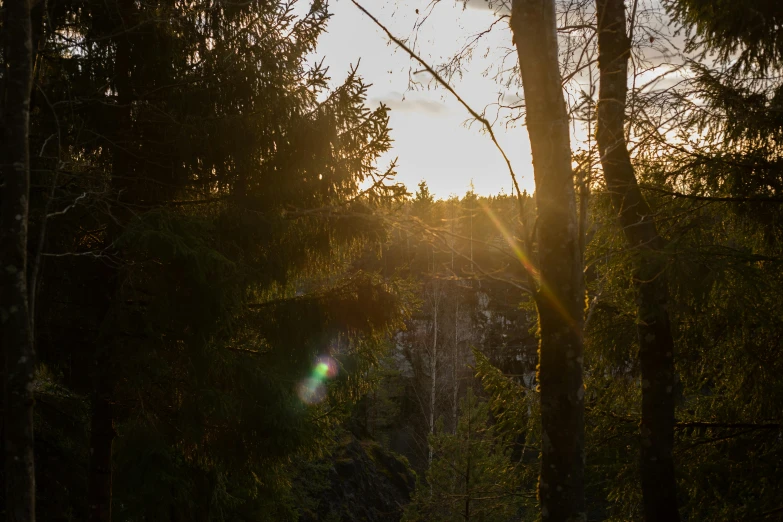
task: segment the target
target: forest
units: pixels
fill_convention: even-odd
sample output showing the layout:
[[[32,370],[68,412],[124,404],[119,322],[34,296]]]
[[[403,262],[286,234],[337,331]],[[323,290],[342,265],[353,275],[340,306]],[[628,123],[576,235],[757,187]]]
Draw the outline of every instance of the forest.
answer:
[[[418,2],[412,32],[401,35],[388,22],[406,0],[0,0],[0,336],[3,355],[1,511],[7,522],[394,522],[783,521],[783,1],[766,0],[435,0]],[[434,178],[406,185],[399,174],[412,162],[395,154],[394,110],[371,97],[357,40],[352,68],[333,70],[317,57],[338,6],[353,11],[409,63],[410,91],[430,88],[459,107],[477,142],[488,142],[507,167],[501,174],[514,190],[489,194],[469,188],[445,198],[432,192]],[[426,23],[443,30],[442,5],[453,4],[471,17],[480,9],[493,21],[450,56],[422,55]],[[462,97],[459,78],[482,74],[507,93],[492,113]],[[500,38],[491,72],[475,66],[490,33]],[[524,165],[515,160],[500,132],[527,146]],[[520,187],[527,167],[535,189]]]

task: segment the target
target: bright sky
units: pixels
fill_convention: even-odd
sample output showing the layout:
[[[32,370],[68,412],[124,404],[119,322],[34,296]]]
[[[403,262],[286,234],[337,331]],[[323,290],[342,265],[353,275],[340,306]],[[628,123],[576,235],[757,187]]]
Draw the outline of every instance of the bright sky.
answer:
[[[374,106],[382,102],[389,106],[394,147],[386,162],[398,156],[398,180],[406,184],[412,193],[420,180],[426,180],[430,189],[437,197],[446,198],[453,194],[462,196],[469,188],[471,180],[478,194],[510,193],[512,184],[506,164],[488,136],[481,132],[480,124],[474,123],[469,129],[464,125],[470,114],[443,89],[426,88],[427,73],[413,76],[426,84],[414,90],[409,90],[409,71],[421,69],[348,0],[332,0],[330,7],[333,14],[327,33],[319,39],[318,54],[324,56],[334,82],[339,83],[351,66],[361,59],[359,74],[372,85],[369,91],[369,103]],[[482,0],[476,0],[464,10],[462,0],[444,0],[435,3],[435,11],[418,34],[417,50],[429,63],[439,63],[459,50],[470,36],[489,27],[495,16]],[[477,111],[496,101],[501,87],[492,79],[482,75],[484,68],[511,46],[511,37],[507,22],[501,20],[478,51],[465,77],[452,83],[458,93]],[[403,38],[415,38],[414,26],[431,0],[360,0],[363,6],[379,19],[397,36]],[[495,133],[512,162],[522,188],[532,192],[533,180],[528,138],[523,127],[508,129],[498,123]],[[490,47],[494,53],[485,59],[482,52]],[[512,87],[511,96],[518,87]]]
[[[335,86],[343,79],[352,65],[360,61],[359,74],[372,85],[369,91],[370,105],[384,103],[392,109],[390,114],[394,146],[381,168],[394,158],[398,158],[398,178],[412,193],[420,181],[425,180],[436,197],[463,196],[473,183],[476,192],[485,195],[511,192],[512,183],[508,169],[500,153],[478,123],[467,126],[470,115],[451,94],[436,85],[427,72],[418,73],[422,67],[389,40],[383,32],[349,0],[331,0],[330,9],[333,15],[326,34],[319,40],[317,53],[329,67]],[[499,68],[508,69],[517,61],[507,20],[499,20],[495,7],[509,0],[358,0],[360,4],[382,22],[395,36],[404,40],[430,65],[438,65],[450,59],[479,33],[492,29],[475,48],[473,57],[465,66],[465,75],[451,79],[451,86],[479,113],[486,108],[490,122],[496,115],[498,101],[511,105],[521,99],[521,88],[516,81],[505,87],[493,78]],[[675,58],[684,41],[682,35],[676,36],[662,12],[660,0],[639,0],[635,38],[648,65],[654,65],[654,69],[637,71],[636,85],[642,86],[665,71],[674,72],[649,88],[656,88],[676,82],[683,75],[671,66],[682,61]],[[496,136],[511,161],[521,188],[533,193],[534,184],[528,135],[524,126],[507,127],[501,120],[493,126]],[[572,149],[584,148],[588,132],[575,125],[572,129]],[[576,77],[569,88],[573,96],[587,78]],[[420,84],[411,88],[410,77]]]

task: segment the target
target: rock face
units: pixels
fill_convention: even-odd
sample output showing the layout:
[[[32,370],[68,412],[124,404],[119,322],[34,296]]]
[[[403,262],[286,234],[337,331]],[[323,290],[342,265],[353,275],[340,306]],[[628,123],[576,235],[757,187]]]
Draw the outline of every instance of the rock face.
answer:
[[[325,483],[313,500],[312,505],[301,509],[300,522],[399,522],[404,508],[408,504],[415,485],[415,474],[404,459],[390,452],[373,441],[361,441],[350,435],[346,435],[330,460],[330,465],[325,470]],[[309,477],[302,477],[306,482]]]

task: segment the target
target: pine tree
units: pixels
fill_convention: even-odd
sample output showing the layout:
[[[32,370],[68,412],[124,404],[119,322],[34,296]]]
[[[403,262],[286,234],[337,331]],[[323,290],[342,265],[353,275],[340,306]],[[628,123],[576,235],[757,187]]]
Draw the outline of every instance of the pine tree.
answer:
[[[437,431],[429,437],[435,455],[425,474],[425,480],[418,484],[411,504],[402,519],[407,522],[469,520],[489,522],[506,522],[517,513],[519,506],[517,477],[502,439],[497,435],[490,421],[488,404],[480,401],[469,387],[466,395],[460,402],[460,417],[456,433],[448,433],[441,418]]]
[[[390,146],[387,109],[366,107],[366,86],[354,69],[335,90],[327,90],[327,71],[306,61],[330,15],[322,2],[298,16],[291,3],[263,1],[228,7],[207,0],[184,6],[165,2],[141,5],[123,1],[60,3],[51,10],[38,81],[41,85],[34,121],[36,150],[45,150],[38,160],[36,185],[53,188],[37,195],[33,219],[38,230],[52,209],[41,276],[38,333],[43,363],[53,369],[52,378],[91,405],[87,476],[90,513],[82,500],[74,502],[78,519],[217,520],[284,520],[294,516],[290,505],[278,501],[290,487],[290,456],[317,452],[334,424],[367,388],[363,379],[383,345],[383,338],[406,310],[395,282],[361,270],[355,262],[367,241],[377,241],[385,233],[372,213],[375,204],[393,199],[400,191],[389,181],[394,172],[376,169],[377,158]],[[321,377],[318,356],[341,368],[333,381]],[[60,27],[73,37],[65,42],[57,37]],[[373,189],[362,193],[360,186],[370,179]]]

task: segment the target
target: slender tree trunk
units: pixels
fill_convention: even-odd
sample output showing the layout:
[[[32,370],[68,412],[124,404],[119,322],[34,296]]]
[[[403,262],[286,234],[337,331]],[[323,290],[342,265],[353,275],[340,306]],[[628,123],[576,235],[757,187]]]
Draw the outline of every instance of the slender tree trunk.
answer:
[[[456,201],[452,200],[451,239],[451,266],[452,276],[455,277],[453,288],[455,305],[454,342],[452,358],[452,414],[454,426],[454,434],[457,434],[458,416],[458,384],[457,375],[458,353],[458,345],[459,341],[458,337],[459,315],[459,282],[456,275],[454,262],[455,248],[455,226],[456,212],[455,214]]]
[[[55,167],[47,201],[44,208],[37,236],[37,245],[29,262],[31,266],[29,271],[28,288],[31,344],[35,347],[36,341],[36,307],[38,291],[38,281],[42,263],[42,255],[46,240],[46,231],[50,206],[55,194],[57,183],[57,173],[59,167]],[[37,80],[40,69],[40,57],[46,41],[46,21],[47,0],[31,0],[31,39],[33,47],[33,53],[32,62],[33,66],[32,75],[33,81],[31,87],[31,111],[35,111],[37,90],[34,84]],[[59,137],[57,141],[58,161],[61,144]]]
[[[30,177],[29,138],[29,115],[32,80],[32,33],[30,0],[4,0],[4,47],[2,115],[2,141],[0,152],[0,164],[4,184],[0,214],[0,318],[5,366],[4,410],[5,510],[8,522],[33,522],[35,518],[35,477],[33,443],[33,394],[34,352],[31,339],[27,281],[27,245]]]
[[[675,407],[673,391],[675,385],[674,346],[667,306],[669,301],[664,262],[660,254],[664,243],[657,230],[653,215],[638,186],[624,134],[628,64],[630,53],[630,40],[626,33],[626,20],[623,0],[597,0],[600,81],[597,136],[604,176],[627,241],[630,247],[636,250],[635,282],[637,291],[637,328],[642,379],[641,468],[645,521],[650,522],[675,522],[679,520],[673,457]]]
[[[471,433],[472,405],[468,402],[470,398],[465,400],[468,405],[467,422],[468,422],[467,431],[467,448],[465,482],[465,500],[463,517],[466,522],[470,520],[470,510],[471,490],[470,492],[471,482],[470,468],[471,462]]]
[[[131,57],[134,34],[131,29],[137,16],[134,0],[117,0],[113,33],[116,47],[113,82],[116,95],[116,129],[111,150],[112,156],[112,187],[118,204],[112,208],[112,219],[109,224],[104,249],[116,250],[113,245],[133,216],[128,207],[138,198],[139,186],[134,177],[134,156],[131,151],[132,137],[132,118],[131,107],[133,99],[131,80]],[[113,469],[113,442],[116,435],[114,427],[114,356],[115,342],[110,327],[106,336],[100,336],[95,347],[94,357],[92,407],[91,412],[90,452],[88,472],[88,499],[91,522],[112,522]],[[103,321],[111,321],[119,292],[121,275],[119,268],[111,267],[106,270],[106,315]]]
[[[473,206],[470,210],[470,260],[471,265],[470,267],[472,275],[474,273],[473,256],[473,217],[474,209]],[[473,281],[471,278],[471,288]],[[479,282],[480,284],[480,279]]]
[[[434,434],[435,424],[436,388],[437,379],[438,359],[438,316],[439,296],[437,287],[433,286],[433,292],[434,314],[433,326],[434,334],[432,352],[430,358],[430,367],[431,377],[430,398],[429,427],[430,436]],[[428,442],[428,464],[431,468],[433,457],[433,450],[432,443]]]
[[[527,115],[526,120],[533,158],[537,206],[537,238],[539,253],[540,279],[536,300],[538,310],[540,339],[538,379],[541,392],[542,440],[541,469],[538,492],[543,522],[576,522],[586,520],[584,496],[584,421],[583,344],[582,331],[584,300],[583,279],[570,144],[569,124],[559,70],[556,19],[554,0],[513,0],[511,22],[522,78]]]
[[[111,386],[102,376],[95,376],[96,384],[94,392],[91,417],[88,502],[90,507],[90,522],[111,522],[112,478],[112,447],[115,436],[111,398]],[[105,366],[96,363],[96,371]]]
[[[452,376],[452,414],[454,425],[454,434],[457,434],[458,422],[458,405],[459,383],[458,379],[459,341],[458,333],[459,317],[459,304],[457,299],[455,306],[454,350],[453,353]],[[455,285],[455,292],[457,291],[456,284]]]
[[[455,215],[455,202],[453,199],[451,202],[451,246],[451,266],[452,276],[456,277],[454,260],[455,248],[455,237],[454,233]]]

